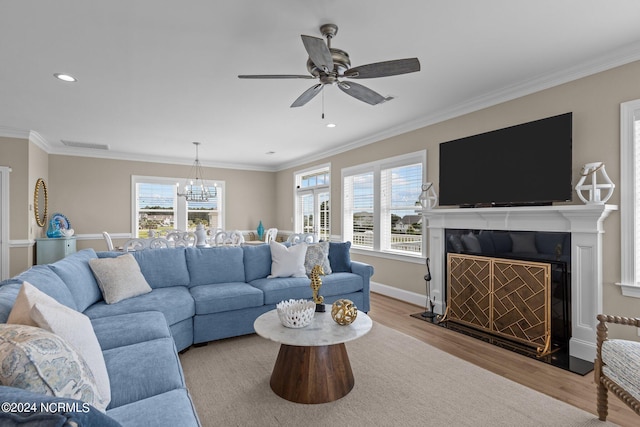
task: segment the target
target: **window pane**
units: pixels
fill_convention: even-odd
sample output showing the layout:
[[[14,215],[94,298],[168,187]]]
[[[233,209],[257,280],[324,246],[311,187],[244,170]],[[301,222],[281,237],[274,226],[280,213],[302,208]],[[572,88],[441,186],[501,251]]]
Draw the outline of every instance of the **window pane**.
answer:
[[[637,252],[640,248],[640,120],[634,120],[634,129],[635,163],[634,167],[635,183],[635,219],[634,217],[635,225],[635,247]],[[640,283],[640,257],[636,256],[635,261],[635,283]]]
[[[218,206],[221,199],[221,189],[214,185],[209,185],[209,191],[212,196],[207,202],[187,202],[187,231],[195,231],[196,225],[201,222],[206,228],[211,228],[216,229],[221,227],[219,219],[219,213]]]
[[[353,233],[352,237],[354,246],[373,248],[374,224],[374,187],[373,172],[351,176],[352,186],[352,200],[351,209],[353,217]]]
[[[422,175],[422,164],[414,164],[395,168],[386,171],[381,175],[391,180],[389,187],[392,195],[388,198],[389,206],[385,209],[386,213],[385,221],[388,221],[390,235],[388,239],[381,239],[390,243],[384,248],[393,251],[421,253],[422,249],[422,216],[415,213],[417,202],[421,193]]]
[[[136,184],[137,194],[137,223],[138,237],[146,238],[149,234],[149,230],[160,232],[173,229],[175,221],[175,185],[143,183]]]

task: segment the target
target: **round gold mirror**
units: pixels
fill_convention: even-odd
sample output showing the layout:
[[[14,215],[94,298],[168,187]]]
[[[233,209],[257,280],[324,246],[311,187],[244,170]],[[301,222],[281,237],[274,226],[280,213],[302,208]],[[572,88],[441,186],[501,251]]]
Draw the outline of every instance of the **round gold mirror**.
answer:
[[[36,221],[38,226],[45,227],[48,210],[48,196],[46,184],[42,178],[39,178],[36,183],[34,193],[34,213]]]

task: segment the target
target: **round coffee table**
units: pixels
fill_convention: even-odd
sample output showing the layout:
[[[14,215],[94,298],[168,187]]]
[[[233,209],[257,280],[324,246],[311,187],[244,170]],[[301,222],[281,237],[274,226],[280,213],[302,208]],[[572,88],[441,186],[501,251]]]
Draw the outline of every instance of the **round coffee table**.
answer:
[[[342,326],[333,321],[329,312],[316,313],[311,324],[303,328],[296,329],[283,326],[278,317],[276,309],[259,316],[254,323],[254,329],[258,335],[281,344],[279,352],[270,380],[271,389],[280,397],[293,402],[311,404],[331,402],[348,394],[354,386],[354,379],[346,349],[344,343],[358,338],[369,332],[372,327],[372,320],[365,312],[358,312],[356,320],[350,325]]]

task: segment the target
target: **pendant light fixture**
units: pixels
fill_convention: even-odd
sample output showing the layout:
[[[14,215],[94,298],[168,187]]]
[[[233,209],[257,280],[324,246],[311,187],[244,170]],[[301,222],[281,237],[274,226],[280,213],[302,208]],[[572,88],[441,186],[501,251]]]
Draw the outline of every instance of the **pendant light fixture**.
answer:
[[[192,142],[196,147],[196,157],[189,178],[187,178],[181,192],[180,184],[176,183],[177,196],[186,198],[186,201],[197,202],[207,202],[211,198],[216,197],[216,191],[215,186],[212,192],[204,179],[203,180],[202,168],[199,160],[198,149],[200,142]]]

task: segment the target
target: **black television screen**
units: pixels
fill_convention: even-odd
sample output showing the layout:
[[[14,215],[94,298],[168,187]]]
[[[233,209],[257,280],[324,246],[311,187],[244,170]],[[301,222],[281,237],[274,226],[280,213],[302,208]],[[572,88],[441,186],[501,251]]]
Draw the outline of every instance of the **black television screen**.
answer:
[[[495,205],[499,206],[537,204],[549,204],[554,201],[563,201],[572,200],[572,113],[564,114],[447,142],[440,144],[439,181],[439,205],[481,206]]]

